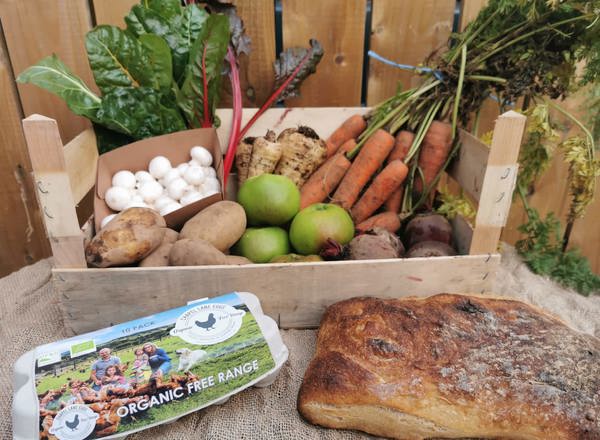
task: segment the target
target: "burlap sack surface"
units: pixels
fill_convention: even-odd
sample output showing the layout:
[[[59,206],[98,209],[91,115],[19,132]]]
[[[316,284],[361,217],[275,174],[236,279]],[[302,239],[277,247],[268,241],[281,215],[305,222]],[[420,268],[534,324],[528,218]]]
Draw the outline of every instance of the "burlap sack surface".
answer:
[[[214,406],[182,418],[173,423],[141,432],[128,438],[139,440],[162,439],[208,439],[212,440],[251,439],[281,439],[300,440],[323,439],[365,439],[373,437],[353,432],[321,429],[305,423],[298,415],[296,408],[296,398],[304,372],[314,351],[316,330],[290,330],[282,332],[284,341],[290,350],[290,357],[272,386],[262,389],[252,388],[237,395],[221,406]],[[50,284],[50,260],[44,260],[0,280],[0,346],[2,350],[3,365],[0,371],[0,439],[11,439],[12,366],[20,355],[36,346],[67,337],[63,328],[58,299]],[[513,249],[506,245],[503,255],[502,266],[497,278],[495,292],[521,299],[542,307],[560,317],[575,329],[600,336],[600,296],[586,298],[562,288],[553,282],[533,274],[520,262]]]

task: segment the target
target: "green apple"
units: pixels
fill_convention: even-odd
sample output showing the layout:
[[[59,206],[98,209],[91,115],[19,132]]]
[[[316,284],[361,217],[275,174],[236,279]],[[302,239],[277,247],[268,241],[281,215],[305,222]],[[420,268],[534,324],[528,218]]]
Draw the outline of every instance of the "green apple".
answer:
[[[244,208],[249,224],[254,226],[261,225],[271,225],[275,226],[282,225],[290,221],[298,212],[300,208],[300,193],[294,182],[285,176],[270,174],[263,174],[258,176],[248,179],[243,183],[238,192],[238,201]]]
[[[297,252],[304,255],[318,254],[328,239],[331,239],[343,245],[351,241],[354,236],[354,225],[350,216],[344,209],[337,205],[332,204],[318,203],[306,207],[295,216],[290,227],[290,240],[292,245]]]
[[[267,263],[274,257],[290,253],[290,246],[287,231],[279,227],[248,228],[232,249],[233,253],[243,256],[255,263]]]

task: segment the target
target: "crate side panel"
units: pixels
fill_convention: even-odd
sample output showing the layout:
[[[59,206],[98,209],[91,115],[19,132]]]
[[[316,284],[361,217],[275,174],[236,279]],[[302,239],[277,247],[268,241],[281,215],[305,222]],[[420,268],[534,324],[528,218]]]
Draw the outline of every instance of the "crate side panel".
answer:
[[[60,293],[67,326],[77,333],[93,330],[179,306],[191,300],[207,296],[214,296],[237,290],[252,292],[260,298],[265,312],[279,321],[282,327],[304,328],[317,326],[325,308],[336,301],[362,295],[386,297],[423,296],[442,292],[457,293],[478,293],[490,291],[495,273],[500,259],[499,255],[479,256],[440,257],[433,259],[415,259],[318,263],[190,267],[54,270],[55,286]]]

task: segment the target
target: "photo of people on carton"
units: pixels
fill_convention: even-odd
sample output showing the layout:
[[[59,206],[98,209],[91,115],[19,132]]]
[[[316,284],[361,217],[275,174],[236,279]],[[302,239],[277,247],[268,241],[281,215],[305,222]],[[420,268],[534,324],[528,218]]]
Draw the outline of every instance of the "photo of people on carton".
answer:
[[[48,355],[38,355],[36,370],[36,389],[38,394],[40,439],[92,439],[140,429],[185,414],[214,401],[270,371],[275,365],[267,343],[251,313],[237,295],[231,294],[218,298],[219,303],[207,301],[190,305],[101,331],[42,347],[59,353],[52,362],[46,361]],[[79,422],[85,415],[70,414],[56,423],[58,413],[82,404],[97,415],[93,431],[77,436]],[[209,331],[197,328],[192,322],[211,313],[216,321],[214,328]],[[89,347],[82,353],[73,353],[73,344]],[[190,342],[203,337],[208,343],[202,345]],[[95,341],[86,345],[82,338]],[[191,319],[191,326],[185,323]]]

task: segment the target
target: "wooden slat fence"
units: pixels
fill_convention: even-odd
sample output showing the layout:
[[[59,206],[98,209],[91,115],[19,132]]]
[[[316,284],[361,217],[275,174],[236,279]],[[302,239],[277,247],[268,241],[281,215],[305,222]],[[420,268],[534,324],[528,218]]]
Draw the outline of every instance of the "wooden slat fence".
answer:
[[[369,58],[364,51],[369,48],[384,56],[402,63],[416,65],[435,49],[442,48],[455,23],[462,27],[475,16],[485,1],[480,0],[234,0],[252,41],[252,55],[241,59],[241,77],[245,106],[259,106],[270,93],[273,82],[272,65],[278,49],[307,44],[310,37],[318,37],[326,52],[316,74],[305,82],[301,97],[288,100],[287,106],[343,106],[372,105],[393,94],[400,83],[403,88],[414,86],[419,79],[410,72],[402,71]],[[63,103],[52,95],[31,85],[15,85],[14,77],[44,56],[57,53],[68,66],[94,88],[84,46],[84,37],[94,24],[124,25],[123,17],[136,0],[0,0],[0,20],[4,29],[0,34],[0,100],[7,109],[0,112],[0,146],[1,150],[0,233],[4,246],[0,247],[0,276],[48,255],[49,248],[32,191],[29,162],[20,125],[21,118],[36,112],[58,120],[63,141],[67,142],[89,125],[88,121],[73,115]],[[600,252],[597,247],[599,229],[592,221],[600,212],[600,204],[597,200],[586,219],[578,222],[573,233],[573,242],[581,246],[592,262],[596,271],[600,272]],[[544,194],[562,194],[566,191],[561,180],[546,177],[532,203],[549,203]],[[511,241],[516,240],[515,225],[522,221],[522,212],[516,205],[504,236]],[[483,129],[491,126],[495,115],[492,107],[480,124]],[[552,197],[554,211],[562,210],[559,197]],[[224,95],[223,105],[230,103],[230,97]]]

